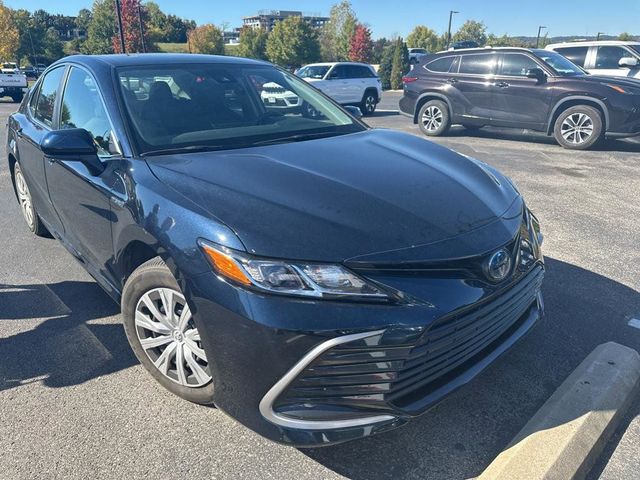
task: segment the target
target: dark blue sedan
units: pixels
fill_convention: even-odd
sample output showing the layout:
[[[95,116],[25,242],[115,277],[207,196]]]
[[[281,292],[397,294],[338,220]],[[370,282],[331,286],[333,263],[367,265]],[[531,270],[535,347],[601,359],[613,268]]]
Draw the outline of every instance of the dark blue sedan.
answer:
[[[297,77],[267,63],[230,57],[151,54],[67,57],[48,67],[9,121],[8,159],[16,194],[27,224],[34,234],[56,237],[121,307],[126,335],[138,359],[160,384],[186,400],[215,405],[258,433],[277,441],[303,447],[335,443],[391,429],[426,411],[453,390],[466,383],[524,335],[542,314],[541,284],[544,271],[539,224],[512,183],[492,167],[412,135],[369,128],[352,114]]]

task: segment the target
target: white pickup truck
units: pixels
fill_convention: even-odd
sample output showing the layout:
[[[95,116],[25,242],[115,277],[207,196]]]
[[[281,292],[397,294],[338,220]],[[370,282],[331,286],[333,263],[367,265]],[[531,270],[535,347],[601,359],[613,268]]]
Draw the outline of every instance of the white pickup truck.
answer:
[[[28,87],[26,74],[18,73],[0,73],[0,97],[8,96],[12,98],[14,102],[18,103],[22,101],[24,95]]]

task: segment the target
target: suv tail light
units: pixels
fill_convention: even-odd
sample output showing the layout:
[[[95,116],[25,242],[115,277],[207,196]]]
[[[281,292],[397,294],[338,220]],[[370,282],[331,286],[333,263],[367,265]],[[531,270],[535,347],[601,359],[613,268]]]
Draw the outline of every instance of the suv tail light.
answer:
[[[405,84],[414,82],[418,80],[418,78],[417,77],[409,76],[403,76],[402,78],[402,82]]]

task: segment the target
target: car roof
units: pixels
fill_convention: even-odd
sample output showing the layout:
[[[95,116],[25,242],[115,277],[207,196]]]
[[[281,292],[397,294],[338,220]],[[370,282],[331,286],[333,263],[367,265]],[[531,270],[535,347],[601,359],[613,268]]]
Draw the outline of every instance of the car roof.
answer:
[[[215,55],[189,54],[149,53],[138,53],[134,54],[87,55],[75,55],[64,57],[55,63],[61,63],[70,62],[94,66],[98,64],[105,64],[115,67],[133,66],[160,65],[205,63],[220,64],[271,65],[267,62],[239,57]]]
[[[520,47],[498,47],[486,46],[484,47],[479,47],[456,49],[450,48],[450,49],[437,52],[438,55],[443,54],[457,54],[470,52],[474,53],[478,53],[496,51],[502,51],[500,52],[508,51],[521,52],[523,51],[532,52],[536,49]]]
[[[546,46],[547,49],[551,49],[559,47],[586,46],[596,46],[600,45],[607,46],[639,45],[640,45],[640,42],[636,41],[605,40],[599,41],[586,41],[564,42],[550,44]]]
[[[365,66],[370,67],[371,65],[366,63],[360,62],[321,62],[317,63],[311,63],[303,66],[325,66],[344,65],[350,65]]]

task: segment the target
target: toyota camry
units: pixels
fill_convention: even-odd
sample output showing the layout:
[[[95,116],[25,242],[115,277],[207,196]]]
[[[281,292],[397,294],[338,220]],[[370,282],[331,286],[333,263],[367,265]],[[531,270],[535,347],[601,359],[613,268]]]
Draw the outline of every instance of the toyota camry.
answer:
[[[230,57],[145,54],[69,57],[52,64],[41,77],[9,120],[7,152],[16,196],[28,228],[36,235],[56,237],[121,307],[124,331],[138,360],[163,387],[186,400],[217,407],[268,439],[298,446],[318,446],[359,438],[400,426],[464,385],[523,336],[543,313],[541,286],[544,270],[539,223],[512,182],[493,167],[410,134],[368,128],[353,109],[341,107],[312,86],[285,71],[265,62]],[[298,98],[299,108],[282,109],[267,93],[275,87]]]

